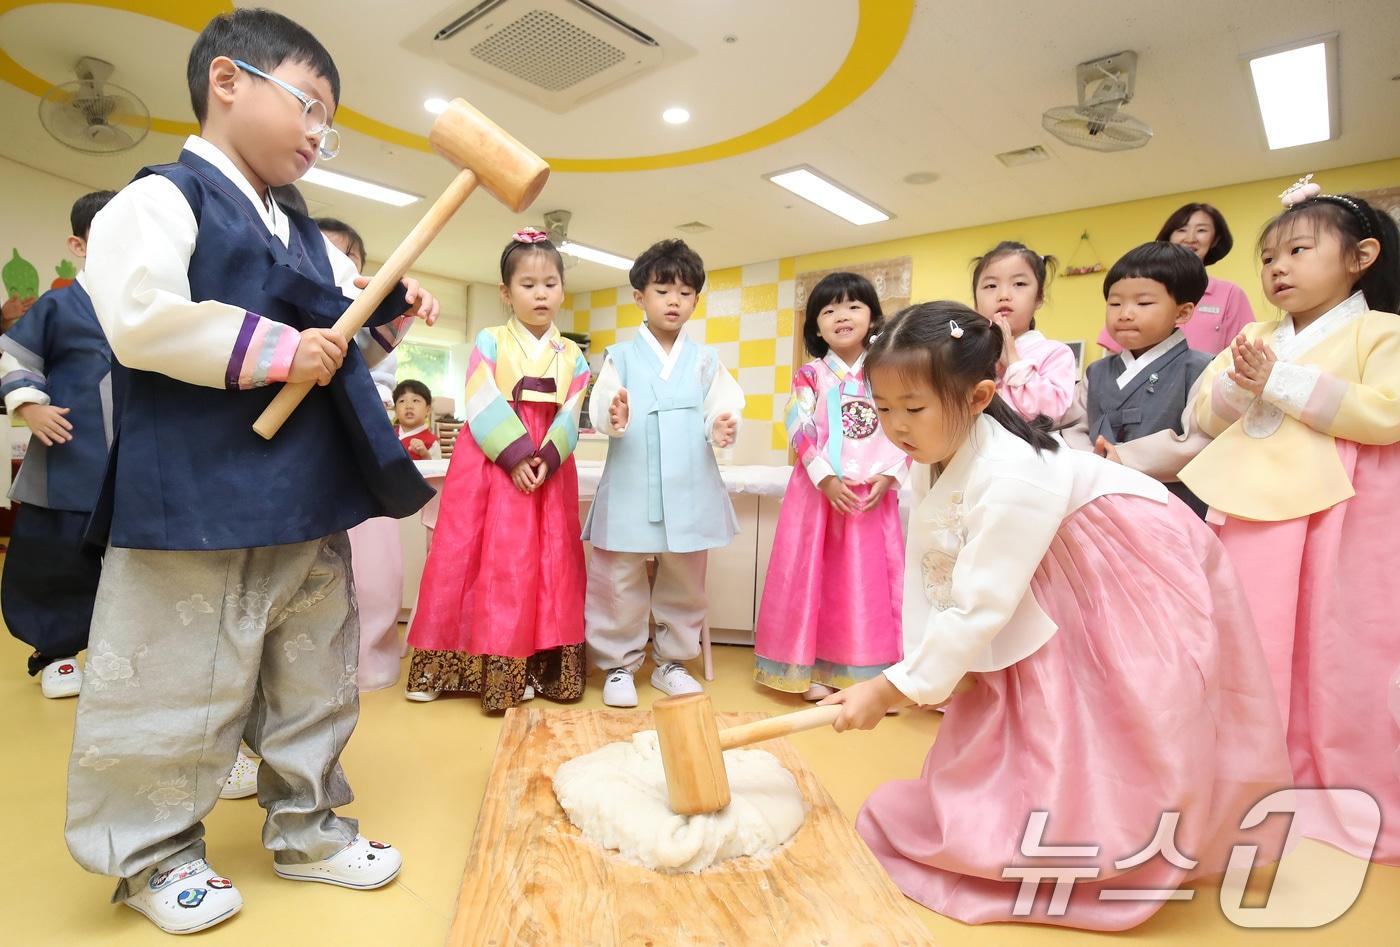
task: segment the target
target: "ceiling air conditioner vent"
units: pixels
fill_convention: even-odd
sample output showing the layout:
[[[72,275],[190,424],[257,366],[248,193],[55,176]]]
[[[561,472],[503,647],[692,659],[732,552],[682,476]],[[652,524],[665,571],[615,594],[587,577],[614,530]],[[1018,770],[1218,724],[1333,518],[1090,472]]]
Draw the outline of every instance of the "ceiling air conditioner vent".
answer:
[[[647,25],[644,29],[633,15],[606,10],[588,0],[488,0],[462,12],[458,4],[440,13],[404,45],[561,114],[603,91],[637,79],[663,65],[691,55],[691,49]]]

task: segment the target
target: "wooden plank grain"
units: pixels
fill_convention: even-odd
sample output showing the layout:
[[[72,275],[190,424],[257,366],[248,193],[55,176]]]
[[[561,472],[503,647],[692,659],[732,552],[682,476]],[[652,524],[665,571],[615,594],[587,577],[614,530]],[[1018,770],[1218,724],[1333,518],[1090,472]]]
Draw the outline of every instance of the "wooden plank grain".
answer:
[[[809,807],[807,820],[791,842],[768,859],[734,859],[697,874],[663,874],[631,864],[582,837],[568,821],[553,794],[551,778],[560,763],[650,726],[650,715],[633,711],[515,709],[506,714],[447,943],[453,947],[738,947],[767,944],[801,947],[922,947],[933,943],[923,924],[793,748],[785,739],[764,744],[793,774]],[[721,727],[763,718],[761,714],[720,714]]]

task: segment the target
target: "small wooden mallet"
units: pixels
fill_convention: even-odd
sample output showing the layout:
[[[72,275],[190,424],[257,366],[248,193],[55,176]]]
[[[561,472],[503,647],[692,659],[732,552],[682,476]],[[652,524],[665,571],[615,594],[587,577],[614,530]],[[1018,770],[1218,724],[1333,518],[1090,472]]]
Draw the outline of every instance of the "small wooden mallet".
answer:
[[[435,121],[429,135],[430,144],[438,153],[462,169],[335,324],[333,328],[349,342],[393,288],[479,184],[516,213],[530,206],[545,184],[550,170],[544,161],[467,102],[459,97]],[[311,382],[287,383],[255,422],[254,430],[265,439],[271,439],[313,387]]]
[[[653,705],[654,721],[666,777],[671,811],[681,815],[703,814],[718,811],[729,804],[731,797],[723,756],[723,751],[829,725],[835,721],[841,710],[839,705],[821,706],[719,730],[709,696],[705,694],[692,694],[659,700]]]

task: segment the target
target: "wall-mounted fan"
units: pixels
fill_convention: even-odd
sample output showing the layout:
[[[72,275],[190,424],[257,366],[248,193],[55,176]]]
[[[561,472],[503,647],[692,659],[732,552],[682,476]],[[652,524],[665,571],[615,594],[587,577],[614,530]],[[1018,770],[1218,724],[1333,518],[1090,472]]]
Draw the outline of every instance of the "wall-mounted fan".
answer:
[[[1042,126],[1058,139],[1073,146],[1104,152],[1129,150],[1145,146],[1152,137],[1152,129],[1143,121],[1120,110],[1134,95],[1137,53],[1126,51],[1076,66],[1079,105],[1051,108],[1042,115]]]
[[[90,154],[113,154],[131,149],[145,137],[150,128],[150,114],[144,103],[132,93],[107,81],[113,72],[113,64],[91,57],[82,57],[75,66],[76,80],[52,87],[42,97],[39,106],[40,123],[52,137],[66,146]]]

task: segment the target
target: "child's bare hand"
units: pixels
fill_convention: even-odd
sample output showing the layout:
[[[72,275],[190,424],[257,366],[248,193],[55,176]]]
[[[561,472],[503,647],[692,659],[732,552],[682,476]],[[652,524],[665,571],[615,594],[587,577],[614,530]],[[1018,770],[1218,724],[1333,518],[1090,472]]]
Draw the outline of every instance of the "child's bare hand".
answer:
[[[1122,463],[1119,453],[1115,445],[1107,441],[1103,436],[1099,436],[1094,445],[1094,453],[1101,457],[1116,463]]]
[[[851,515],[859,509],[860,505],[859,499],[846,482],[832,474],[822,480],[819,488],[834,508],[839,512],[846,515]]]
[[[29,427],[32,433],[47,447],[52,447],[72,440],[72,424],[65,417],[71,410],[67,408],[33,403],[27,403],[16,407],[16,413]]]
[[[288,382],[298,383],[311,382],[323,386],[328,385],[343,362],[347,351],[347,341],[334,329],[310,328],[302,331],[287,378]]]
[[[534,464],[535,458],[528,458],[515,465],[511,472],[511,479],[517,489],[524,494],[529,495],[537,489],[542,479],[537,474]]]
[[[434,325],[439,315],[440,304],[434,295],[423,289],[418,281],[410,277],[405,277],[402,282],[406,293],[406,298],[409,308],[402,315],[423,319],[429,326]],[[370,284],[370,277],[355,277],[354,284],[362,290]]]
[[[842,711],[832,726],[838,733],[853,729],[870,730],[883,720],[889,710],[907,704],[909,700],[881,673],[870,679],[859,682],[823,699],[819,705],[841,705]]]
[[[712,441],[715,446],[721,448],[727,448],[734,443],[737,433],[737,420],[728,412],[715,419],[712,432]]]
[[[1261,341],[1250,342],[1242,334],[1230,345],[1234,368],[1228,375],[1235,384],[1257,396],[1262,395],[1277,360],[1273,352]]]
[[[1006,316],[994,315],[991,320],[993,324],[999,331],[1002,337],[1002,350],[997,362],[996,369],[999,375],[1003,375],[1009,366],[1017,357],[1017,351],[1011,326]]]
[[[411,455],[417,459],[424,460],[429,458],[429,450],[420,438],[413,438],[409,443],[408,448]]]
[[[626,430],[630,420],[630,408],[626,388],[620,388],[608,407],[609,422],[614,431],[620,434]]]
[[[870,493],[860,508],[864,511],[874,510],[881,503],[888,492],[893,488],[897,481],[892,477],[885,475],[879,475],[872,484]]]

